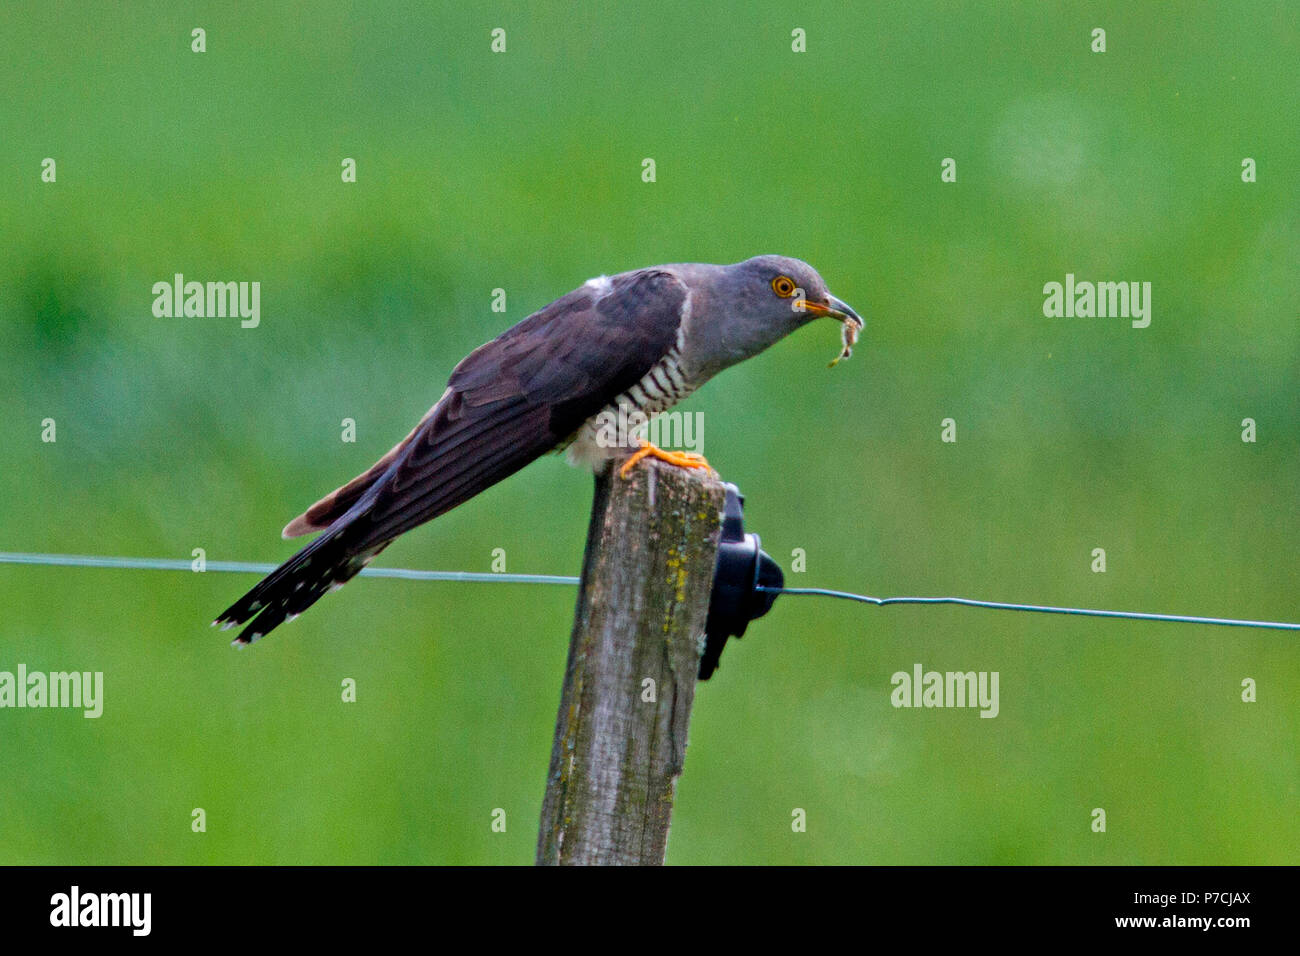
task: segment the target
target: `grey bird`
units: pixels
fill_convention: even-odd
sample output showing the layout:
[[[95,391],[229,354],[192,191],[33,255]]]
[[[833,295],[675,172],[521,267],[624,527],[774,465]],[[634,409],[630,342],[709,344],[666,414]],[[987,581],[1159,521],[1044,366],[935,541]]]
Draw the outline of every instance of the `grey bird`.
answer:
[[[844,358],[864,323],[854,310],[831,294],[815,269],[798,259],[765,254],[733,265],[671,264],[594,278],[479,347],[457,365],[443,394],[410,434],[368,470],[317,502],[283,529],[284,538],[324,532],[251,589],[212,622],[225,628],[247,624],[233,644],[250,644],[345,583],[399,535],[456,507],[548,452],[568,449],[571,461],[599,469],[622,458],[621,476],[647,455],[684,467],[708,467],[701,456],[660,450],[636,437],[623,445],[608,440],[610,415],[655,415],[668,409],[722,370],[754,356],[817,317],[831,317],[844,323]]]

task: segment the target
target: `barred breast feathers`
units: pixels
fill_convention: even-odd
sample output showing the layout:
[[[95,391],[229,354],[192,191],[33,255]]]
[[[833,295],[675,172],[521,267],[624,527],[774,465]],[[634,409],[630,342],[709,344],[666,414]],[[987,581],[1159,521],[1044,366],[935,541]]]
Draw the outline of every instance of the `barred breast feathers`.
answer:
[[[611,458],[621,457],[637,447],[634,435],[620,435],[626,442],[611,441],[609,424],[627,420],[630,413],[639,412],[648,418],[668,410],[693,392],[696,386],[689,381],[682,365],[682,349],[685,343],[685,327],[691,313],[691,298],[688,294],[682,305],[682,323],[678,327],[675,344],[635,385],[620,394],[608,405],[584,424],[567,447],[568,459],[571,464],[595,469]],[[599,280],[593,279],[589,284],[596,284]]]

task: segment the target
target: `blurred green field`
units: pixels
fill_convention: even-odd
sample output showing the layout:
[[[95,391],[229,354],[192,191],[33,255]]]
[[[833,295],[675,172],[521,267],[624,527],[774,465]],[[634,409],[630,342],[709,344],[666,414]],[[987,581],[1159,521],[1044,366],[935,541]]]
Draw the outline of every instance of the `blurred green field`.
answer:
[[[0,6],[0,550],[278,562],[296,548],[277,536],[286,520],[385,453],[440,395],[453,364],[479,343],[593,275],[667,261],[731,262],[772,251],[806,258],[869,323],[853,359],[828,372],[839,338],[830,323],[815,325],[701,390],[683,408],[704,413],[704,453],[747,497],[747,521],[789,573],[794,548],[808,554],[792,585],[1299,621],[1300,354],[1296,7],[1289,3],[536,4],[79,4],[20,2]],[[717,677],[699,689],[668,855],[672,863],[1294,864],[1300,857],[1300,652],[1291,633],[1034,616],[956,608],[875,608],[789,596],[727,651]],[[531,863],[575,595],[567,588],[359,580],[254,648],[238,653],[207,622],[255,579],[231,575],[0,566],[0,670],[103,670],[105,714],[0,709],[0,863]],[[548,458],[387,550],[384,565],[483,571],[502,547],[510,571],[578,573],[592,479]],[[1002,713],[891,708],[889,675],[919,662],[928,669],[999,671]],[[196,279],[261,281],[261,324],[153,317],[151,286],[179,272]],[[1042,285],[1065,277],[1152,282],[1153,322],[1044,318]],[[489,30],[507,28],[508,52],[489,53]],[[357,158],[358,183],[340,183],[341,158]],[[1089,832],[1092,808],[1107,809],[1108,833]],[[807,29],[809,53],[791,53],[792,28]],[[942,158],[957,158],[958,182],[940,183]],[[958,443],[939,442],[943,418],[957,419]],[[1258,161],[1258,183],[1241,182],[1242,157]],[[189,51],[194,26],[207,29],[207,53]],[[42,158],[57,159],[57,183],[40,182]],[[1107,29],[1107,53],[1088,50],[1095,26]],[[1258,703],[1240,702],[1243,678],[1258,681]],[[358,702],[340,703],[342,679],[357,680]],[[357,443],[340,442],[342,418],[357,420]],[[1107,549],[1107,573],[1089,571],[1094,547]],[[1244,417],[1258,421],[1258,443],[1240,441]],[[791,832],[793,807],[807,809],[808,832]],[[507,289],[508,314],[489,310],[496,287]],[[205,808],[207,833],[190,832],[192,808]],[[641,182],[642,158],[656,159],[657,183]],[[57,420],[57,443],[41,442],[42,419]],[[493,809],[507,810],[507,832],[491,832]]]

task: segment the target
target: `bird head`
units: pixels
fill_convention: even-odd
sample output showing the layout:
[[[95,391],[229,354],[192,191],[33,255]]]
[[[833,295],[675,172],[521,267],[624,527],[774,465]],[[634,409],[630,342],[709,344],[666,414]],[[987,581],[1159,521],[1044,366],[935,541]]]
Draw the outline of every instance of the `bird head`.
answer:
[[[814,268],[801,260],[777,255],[764,255],[722,268],[715,304],[722,316],[722,337],[733,361],[757,354],[787,335],[817,318],[830,317],[844,324],[846,350],[864,323],[854,309],[830,293],[825,282]]]

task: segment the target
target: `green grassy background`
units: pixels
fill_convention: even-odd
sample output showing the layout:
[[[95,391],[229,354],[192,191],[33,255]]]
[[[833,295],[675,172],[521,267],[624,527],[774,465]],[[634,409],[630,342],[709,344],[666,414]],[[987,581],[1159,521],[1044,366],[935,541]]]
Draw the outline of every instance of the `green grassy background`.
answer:
[[[793,548],[808,554],[790,584],[1300,621],[1295,562],[1300,516],[1296,16],[1288,2],[1155,4],[757,3],[133,5],[21,3],[0,6],[0,550],[281,561],[295,548],[277,537],[286,520],[385,452],[437,398],[455,361],[499,330],[595,274],[666,261],[729,262],[772,251],[806,258],[869,322],[853,360],[827,372],[839,340],[831,324],[815,325],[706,387],[683,407],[705,414],[704,452],[748,497],[747,519],[788,572]],[[1285,633],[1046,617],[954,608],[873,608],[789,596],[726,653],[720,673],[699,691],[668,856],[675,863],[1288,863],[1300,847],[1296,637]],[[358,581],[251,650],[236,653],[207,622],[254,580],[230,575],[0,566],[0,669],[103,670],[106,713],[0,710],[0,863],[522,863],[531,861],[575,594],[569,588]],[[512,571],[577,573],[590,501],[589,476],[548,458],[386,551],[386,565],[483,571],[501,547]],[[1001,715],[891,709],[889,675],[920,661],[928,668],[1000,671]],[[1153,283],[1153,322],[1043,318],[1041,287],[1067,274]],[[179,272],[196,279],[261,281],[263,322],[153,318],[151,284]],[[507,28],[508,53],[489,54],[489,30]],[[340,183],[342,157],[357,158],[359,182]],[[940,183],[941,158],[957,158],[958,183]],[[1091,808],[1107,809],[1108,833],[1089,832]],[[791,28],[807,29],[809,53],[790,52]],[[206,28],[208,53],[189,52],[192,27]],[[1240,703],[1242,678],[1258,680],[1259,702]],[[1107,549],[1108,573],[1089,572],[1092,548]],[[489,311],[493,288],[507,289],[508,315]],[[357,419],[357,444],[340,442],[341,418]],[[951,415],[960,441],[941,444],[939,421]],[[1108,30],[1108,53],[1089,52],[1095,26]],[[57,159],[58,183],[38,181],[45,156]],[[40,442],[42,418],[57,419],[58,443]],[[1242,418],[1258,420],[1259,442],[1240,441]],[[339,702],[344,677],[358,681],[358,703]],[[1258,161],[1259,182],[1240,181],[1244,156]],[[808,832],[791,832],[793,807],[807,809]],[[207,833],[190,832],[193,807],[206,809]],[[641,182],[642,158],[657,160],[658,182]],[[507,810],[507,832],[490,831],[492,809]]]

